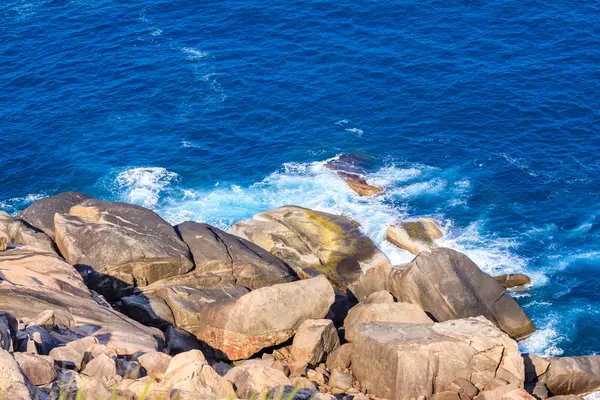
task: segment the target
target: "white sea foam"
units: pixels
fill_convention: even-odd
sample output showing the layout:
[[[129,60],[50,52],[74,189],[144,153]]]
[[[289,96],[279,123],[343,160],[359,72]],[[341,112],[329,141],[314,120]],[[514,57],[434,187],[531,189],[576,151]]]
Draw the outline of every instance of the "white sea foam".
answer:
[[[173,182],[179,178],[177,174],[169,171],[164,168],[154,167],[148,168],[132,168],[124,171],[118,174],[115,180],[117,186],[122,200],[150,208],[155,208],[159,200],[161,193]]]
[[[195,61],[205,59],[209,57],[209,55],[207,52],[201,51],[195,48],[191,47],[184,47],[180,49],[189,56],[187,56],[188,61],[189,60],[193,60]]]
[[[356,128],[348,128],[344,131],[355,133],[359,136],[362,136],[364,132],[363,130]]]
[[[42,198],[47,197],[47,194],[41,193],[31,194],[24,196],[11,198],[0,202],[0,210],[2,210],[15,213],[21,209]]]

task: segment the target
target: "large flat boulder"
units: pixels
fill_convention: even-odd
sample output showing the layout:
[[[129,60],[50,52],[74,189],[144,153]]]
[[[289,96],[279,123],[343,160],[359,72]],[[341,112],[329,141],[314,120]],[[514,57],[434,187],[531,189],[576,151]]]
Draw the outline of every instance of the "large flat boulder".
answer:
[[[43,198],[34,202],[28,207],[21,211],[18,216],[32,226],[42,231],[53,240],[55,239],[54,220],[55,213],[67,214],[72,207],[92,198],[85,194],[77,192],[65,192],[54,196]]]
[[[347,285],[359,279],[369,269],[384,264],[389,264],[389,260],[359,228],[359,224],[345,217],[294,206],[285,206],[255,215],[253,219],[240,221],[231,228],[230,233],[244,238],[267,250],[287,263],[302,277],[313,276],[318,273],[325,274],[335,286],[344,290]]]
[[[528,383],[540,382],[545,384],[550,392],[553,396],[566,395],[585,395],[600,390],[600,356],[560,357],[543,358],[530,355],[526,355],[525,359]]]
[[[146,327],[130,319],[109,307],[99,304],[84,283],[81,277],[74,268],[52,253],[41,252],[24,246],[0,252],[0,269],[2,273],[0,281],[0,303],[3,309],[20,319],[33,320],[71,321],[60,327],[69,330],[68,337],[96,336],[100,341],[120,354],[132,354],[138,351],[150,351],[160,349],[163,341],[162,333],[156,329]],[[48,314],[48,319],[39,316]]]
[[[524,365],[517,343],[483,317],[478,317],[433,324],[369,323],[361,325],[352,346],[351,364],[354,374],[361,384],[361,388],[370,394],[389,399],[406,400],[448,391],[459,392],[459,386],[456,382],[462,379],[482,390],[496,378],[523,388],[524,380]]]
[[[344,322],[345,334],[345,339],[350,342],[354,340],[361,325],[365,323],[376,322],[393,322],[413,324],[425,324],[433,322],[418,305],[407,303],[360,303],[350,310]]]
[[[439,248],[426,252],[422,252],[410,263],[394,267],[390,266],[382,266],[371,270],[358,282],[351,286],[352,292],[361,300],[371,294],[380,290],[388,290],[401,302],[417,304],[438,322],[482,315],[494,323],[513,338],[522,339],[532,334],[535,330],[534,325],[518,304],[495,279],[482,271],[464,254],[445,248]]]
[[[85,272],[86,282],[109,299],[116,300],[133,287],[141,287],[162,279],[187,273],[193,268],[188,247],[178,236],[173,227],[152,211],[135,205],[97,200],[88,200],[71,208],[68,214],[60,213],[54,215],[56,244],[67,261]]]
[[[185,318],[185,324],[177,323],[178,327],[192,333],[202,342],[219,351],[219,356],[232,360],[246,359],[264,348],[280,344],[291,338],[303,322],[308,319],[320,319],[327,315],[329,309],[334,300],[334,292],[332,286],[323,275],[310,279],[264,287],[242,295],[199,305],[195,309],[194,318]]]
[[[213,273],[219,275],[227,275],[232,277],[236,284],[254,289],[279,283],[291,282],[298,279],[296,273],[284,262],[264,249],[245,239],[227,233],[217,228],[207,224],[191,222],[185,222],[175,227],[180,236],[189,247],[193,256],[196,274]]]

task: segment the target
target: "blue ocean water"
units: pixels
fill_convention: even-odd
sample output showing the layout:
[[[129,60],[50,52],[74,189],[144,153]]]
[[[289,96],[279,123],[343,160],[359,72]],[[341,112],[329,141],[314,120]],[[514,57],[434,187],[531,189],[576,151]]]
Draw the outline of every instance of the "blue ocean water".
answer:
[[[538,326],[538,332],[520,346],[525,350],[547,355],[576,355],[600,353],[600,159],[600,6],[598,2],[508,0],[416,1],[228,1],[4,0],[0,5],[0,208],[13,213],[40,197],[68,190],[83,191],[102,198],[133,202],[152,208],[174,223],[189,219],[208,222],[226,228],[238,220],[279,205],[294,204],[345,214],[357,220],[395,263],[411,259],[408,255],[384,242],[385,227],[398,219],[427,215],[443,221],[446,236],[442,244],[465,252],[489,273],[524,272],[532,276],[535,284],[528,290],[513,293]],[[387,188],[383,197],[360,198],[322,164],[325,160],[353,151],[365,160],[367,181]]]

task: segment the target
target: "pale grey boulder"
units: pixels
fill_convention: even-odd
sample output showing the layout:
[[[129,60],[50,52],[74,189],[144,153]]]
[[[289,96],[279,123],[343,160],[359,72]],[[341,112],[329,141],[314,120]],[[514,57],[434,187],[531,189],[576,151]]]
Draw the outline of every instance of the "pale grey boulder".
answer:
[[[64,213],[55,214],[54,220],[55,226],[56,243],[61,253],[70,264],[78,267],[84,274],[89,285],[110,300],[115,300],[130,292],[132,287],[142,287],[161,279],[184,274],[193,269],[189,248],[178,236],[173,227],[152,211],[135,205],[97,200],[88,200],[71,208],[68,214]]]
[[[351,291],[361,300],[373,293],[382,290],[388,290],[401,302],[416,304],[437,321],[444,321],[481,315],[493,322],[502,330],[514,338],[519,340],[527,337],[535,331],[533,323],[518,304],[495,279],[482,271],[464,254],[445,248],[440,248],[425,252],[421,252],[411,263],[393,267],[386,265],[369,270],[365,276],[350,287]]]
[[[454,381],[459,378],[465,379],[481,390],[494,379],[498,378],[522,388],[524,384],[524,366],[522,357],[516,342],[483,317],[478,317],[433,324],[372,323],[364,324],[359,328],[355,339],[352,343],[352,354],[351,358],[352,370],[364,390],[379,397],[402,400],[431,395],[446,391],[458,391]]]
[[[390,263],[387,258],[366,235],[361,232],[358,223],[340,215],[336,215],[294,206],[285,206],[255,215],[252,219],[240,221],[232,226],[230,233],[248,240],[265,249],[290,265],[302,279],[321,273],[326,275],[336,287],[345,290],[346,286],[362,277],[365,271],[376,266]]]
[[[92,198],[85,194],[77,192],[65,192],[57,195],[40,199],[36,201],[19,213],[18,216],[32,226],[42,231],[53,240],[55,239],[54,220],[54,215],[57,213],[65,214],[69,212],[70,208]]]
[[[187,221],[174,227],[185,243],[189,246],[195,265],[195,274],[211,274],[231,276],[236,284],[254,289],[275,284],[294,281],[298,279],[296,273],[284,262],[259,246],[245,239],[227,233],[217,228],[206,224]]]

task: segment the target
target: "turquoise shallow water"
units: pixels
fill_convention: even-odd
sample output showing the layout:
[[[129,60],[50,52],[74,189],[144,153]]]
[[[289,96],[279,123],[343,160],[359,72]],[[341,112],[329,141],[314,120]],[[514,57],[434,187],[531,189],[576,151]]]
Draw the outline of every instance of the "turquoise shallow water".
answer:
[[[427,215],[443,220],[446,237],[442,244],[464,251],[489,273],[526,272],[534,278],[533,288],[515,294],[540,330],[521,347],[542,354],[591,354],[600,352],[599,276],[600,258],[599,171],[600,129],[600,6],[595,2],[547,1],[362,1],[349,4],[327,1],[213,1],[7,0],[0,7],[0,208],[14,212],[42,196],[75,189],[103,198],[133,202],[153,208],[174,223],[189,219],[209,222],[225,228],[236,221],[275,206],[292,203],[353,216],[396,263],[411,258],[383,242],[385,226],[399,219]],[[386,187],[386,195],[371,199],[359,198],[322,165],[324,160],[349,152],[360,152],[368,181]]]

